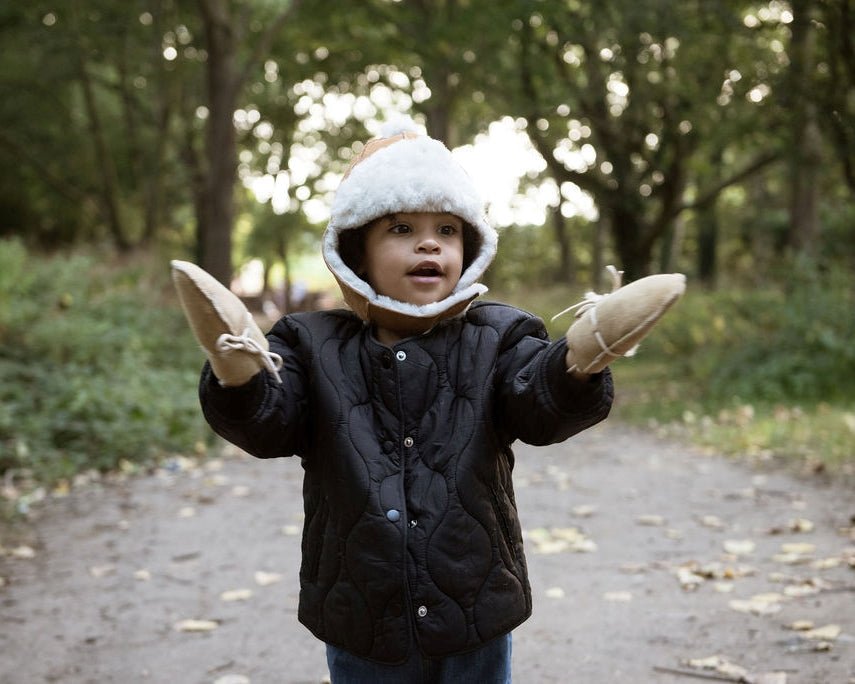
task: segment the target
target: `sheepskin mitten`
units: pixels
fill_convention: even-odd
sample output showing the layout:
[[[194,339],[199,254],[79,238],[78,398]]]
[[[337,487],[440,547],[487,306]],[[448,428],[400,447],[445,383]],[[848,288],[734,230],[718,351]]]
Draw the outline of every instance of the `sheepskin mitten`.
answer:
[[[187,319],[198,341],[207,355],[214,373],[222,386],[235,387],[245,384],[262,369],[266,369],[277,381],[282,382],[278,372],[282,365],[282,358],[277,354],[269,352],[269,343],[240,299],[200,267],[186,261],[172,260],[171,264],[173,281]]]
[[[566,362],[568,372],[576,371],[586,374],[600,373],[614,358],[632,355],[640,342],[651,330],[656,323],[685,291],[685,276],[679,273],[652,275],[621,287],[621,272],[609,265],[608,269],[613,279],[613,291],[605,296],[589,292],[583,301],[559,313],[555,318],[575,309],[576,320],[566,332],[567,347]]]

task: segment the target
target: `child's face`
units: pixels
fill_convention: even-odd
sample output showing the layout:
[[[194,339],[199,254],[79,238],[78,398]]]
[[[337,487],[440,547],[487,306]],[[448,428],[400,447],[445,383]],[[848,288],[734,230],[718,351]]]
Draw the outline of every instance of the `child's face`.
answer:
[[[452,214],[420,212],[416,213],[400,213],[383,217],[369,224],[365,236],[365,254],[363,266],[366,279],[376,292],[400,301],[422,305],[442,300],[452,292],[462,274],[463,252],[463,221]]]

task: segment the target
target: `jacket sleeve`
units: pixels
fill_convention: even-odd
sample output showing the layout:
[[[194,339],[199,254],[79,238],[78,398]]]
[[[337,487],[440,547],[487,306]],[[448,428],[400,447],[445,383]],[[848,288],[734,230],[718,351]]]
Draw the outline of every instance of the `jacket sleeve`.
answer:
[[[566,344],[565,339],[549,342],[542,320],[527,314],[507,330],[502,336],[497,362],[498,424],[509,442],[518,439],[530,444],[541,445],[560,442],[605,419],[609,413],[613,399],[613,387],[611,373],[607,367],[602,373],[593,375],[585,382],[577,380],[567,373],[565,364]]]
[[[285,319],[281,320],[267,336],[272,351],[283,357],[283,366],[279,373],[282,382],[278,383],[266,372],[257,373],[245,386],[222,388],[207,362],[203,368],[199,389],[200,401],[205,418],[213,430],[226,440],[257,457],[266,458],[304,454],[309,437],[308,392],[305,365],[299,354],[301,345],[295,324]]]

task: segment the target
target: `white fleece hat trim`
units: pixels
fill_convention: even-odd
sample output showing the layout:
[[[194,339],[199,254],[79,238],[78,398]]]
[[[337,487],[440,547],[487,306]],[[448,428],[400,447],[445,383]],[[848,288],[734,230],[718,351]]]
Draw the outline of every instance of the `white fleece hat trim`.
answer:
[[[323,255],[328,267],[339,280],[376,306],[417,317],[434,317],[458,303],[487,292],[486,286],[477,283],[495,256],[498,238],[496,231],[486,221],[483,203],[471,178],[440,141],[422,135],[414,138],[404,138],[377,151],[355,165],[337,190],[331,209],[331,217],[324,236]],[[439,302],[419,305],[399,301],[379,294],[344,263],[339,252],[339,235],[342,231],[361,227],[380,217],[399,212],[438,212],[454,214],[471,226],[480,236],[480,248],[478,254],[466,269],[449,297]]]

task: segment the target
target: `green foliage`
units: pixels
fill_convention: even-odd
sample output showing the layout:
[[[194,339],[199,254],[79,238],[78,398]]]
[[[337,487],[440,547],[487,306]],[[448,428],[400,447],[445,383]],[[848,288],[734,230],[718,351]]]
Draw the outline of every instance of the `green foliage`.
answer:
[[[171,296],[164,268],[155,278],[152,268],[136,266],[122,268],[103,266],[95,255],[83,254],[45,258],[32,255],[17,241],[0,241],[0,472],[25,468],[39,481],[54,482],[86,469],[110,470],[125,462],[145,462],[168,452],[192,450],[205,433],[195,392],[200,364],[200,354],[179,310],[157,301],[158,295]]]
[[[807,403],[843,400],[851,396],[851,385],[855,378],[855,349],[851,344],[855,331],[855,320],[851,315],[855,302],[850,275],[842,271],[821,272],[815,268],[796,264],[788,269],[789,278],[783,286],[749,289],[728,289],[713,293],[690,291],[674,312],[666,317],[644,348],[645,355],[669,359],[671,371],[690,380],[707,399],[724,402],[737,397],[760,402]]]
[[[613,363],[617,387],[615,417],[656,426],[668,434],[690,439],[721,452],[754,457],[782,457],[841,472],[853,472],[855,457],[851,447],[855,430],[855,406],[851,389],[855,381],[855,349],[851,343],[855,335],[855,292],[850,272],[845,269],[820,269],[809,263],[790,262],[777,274],[776,283],[753,288],[745,284],[710,293],[690,283],[686,296],[664,317],[634,357]],[[550,316],[581,298],[582,291],[555,287],[546,289],[522,289],[494,296],[532,311],[545,318],[552,338],[561,336],[571,321],[567,316],[550,323]]]

